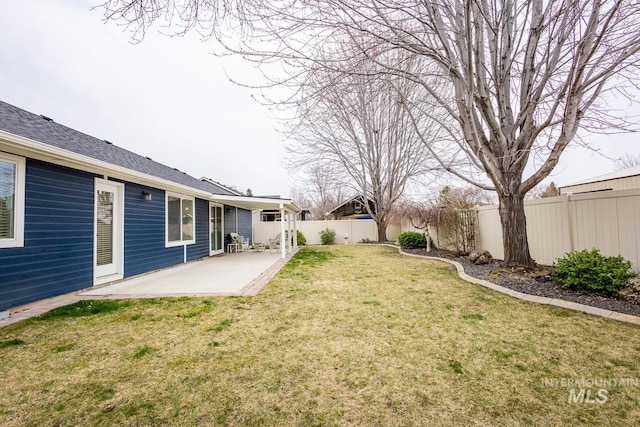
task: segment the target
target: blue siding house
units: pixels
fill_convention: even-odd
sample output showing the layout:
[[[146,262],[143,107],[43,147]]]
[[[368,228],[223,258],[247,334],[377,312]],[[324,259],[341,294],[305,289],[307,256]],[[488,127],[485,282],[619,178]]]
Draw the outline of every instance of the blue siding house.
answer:
[[[252,238],[252,210],[273,209],[296,214],[301,210],[289,199],[247,197],[208,179],[199,180],[183,172],[121,148],[108,141],[97,139],[57,123],[47,117],[34,114],[0,101],[0,312],[41,299],[95,286],[224,252],[231,231]]]

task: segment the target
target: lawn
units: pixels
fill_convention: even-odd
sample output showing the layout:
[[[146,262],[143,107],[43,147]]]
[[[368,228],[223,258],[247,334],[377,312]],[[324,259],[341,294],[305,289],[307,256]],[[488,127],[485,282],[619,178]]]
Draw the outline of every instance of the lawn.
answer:
[[[640,327],[575,312],[523,302],[460,280],[447,264],[399,255],[392,248],[375,246],[333,246],[303,248],[256,297],[186,298],[83,302],[56,310],[42,317],[0,329],[0,426],[151,425],[299,425],[388,426],[435,425],[640,425]],[[567,383],[578,379],[586,383],[578,386]]]

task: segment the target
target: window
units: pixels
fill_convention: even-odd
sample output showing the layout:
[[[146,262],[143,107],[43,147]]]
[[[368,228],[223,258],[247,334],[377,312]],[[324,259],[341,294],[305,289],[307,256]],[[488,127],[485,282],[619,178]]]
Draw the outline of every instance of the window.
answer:
[[[194,216],[195,216],[194,205],[194,199],[182,196],[171,194],[167,194],[166,205],[166,224],[167,246],[174,246],[195,243]]]
[[[24,197],[25,175],[25,159],[21,157],[0,153],[0,248],[19,247],[24,247]]]

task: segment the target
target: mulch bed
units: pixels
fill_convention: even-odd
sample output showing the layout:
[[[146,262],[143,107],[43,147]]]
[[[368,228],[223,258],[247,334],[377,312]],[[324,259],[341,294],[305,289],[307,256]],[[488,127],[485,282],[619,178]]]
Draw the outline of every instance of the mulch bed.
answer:
[[[552,279],[549,275],[543,273],[533,274],[522,271],[501,267],[501,261],[497,260],[485,265],[476,265],[470,262],[466,256],[458,256],[455,252],[440,250],[432,250],[428,252],[424,249],[412,249],[404,251],[412,254],[450,259],[459,262],[464,268],[465,272],[471,276],[489,281],[498,285],[526,294],[564,300],[630,315],[640,316],[640,295],[632,293],[628,295],[607,297],[583,294],[566,288]],[[541,266],[549,272],[551,267]]]

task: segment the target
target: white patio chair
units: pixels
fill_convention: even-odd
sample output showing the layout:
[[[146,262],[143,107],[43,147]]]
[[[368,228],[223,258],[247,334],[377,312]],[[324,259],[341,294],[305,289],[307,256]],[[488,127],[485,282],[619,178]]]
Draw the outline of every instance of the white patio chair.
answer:
[[[238,251],[243,252],[247,251],[249,248],[249,239],[242,236],[236,233],[232,232],[230,234],[233,243],[237,245]]]
[[[250,246],[249,242],[249,238],[242,236],[240,236],[242,241],[241,248],[242,252],[244,252],[248,251]]]
[[[270,253],[272,249],[280,250],[281,248],[281,234],[278,234],[275,238],[269,239],[269,247]],[[285,248],[289,250],[289,242],[286,238],[285,241]]]

